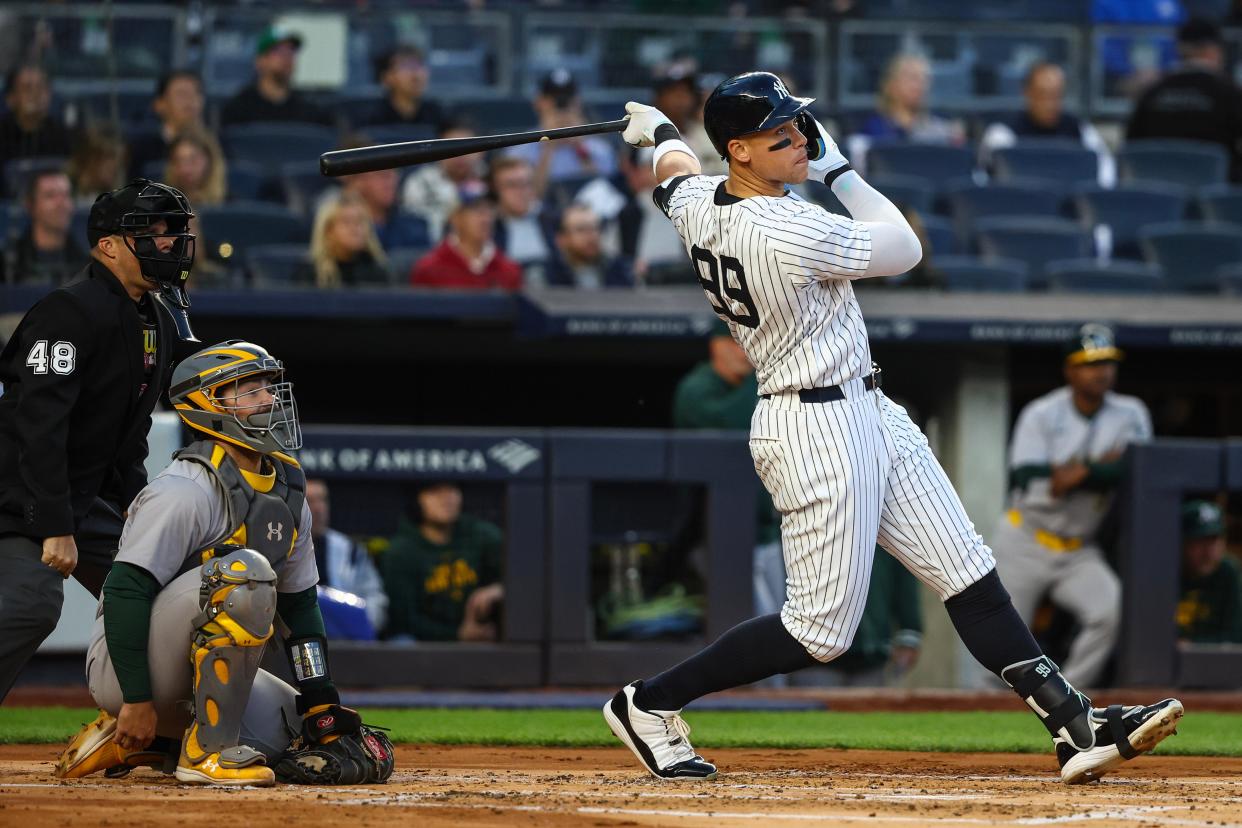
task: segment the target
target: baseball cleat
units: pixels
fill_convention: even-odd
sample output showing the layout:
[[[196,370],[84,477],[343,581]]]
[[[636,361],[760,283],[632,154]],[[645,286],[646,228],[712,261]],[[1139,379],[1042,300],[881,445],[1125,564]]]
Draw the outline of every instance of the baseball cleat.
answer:
[[[275,775],[272,769],[266,766],[263,754],[245,745],[233,747],[217,752],[208,752],[200,746],[197,736],[197,722],[188,728],[182,743],[182,748],[175,774],[178,780],[184,783],[229,786],[241,786],[248,785],[266,787],[275,785]]]
[[[142,750],[128,750],[118,747],[114,740],[117,723],[116,719],[101,708],[95,720],[85,725],[73,738],[57,760],[53,774],[58,778],[80,778],[102,771],[110,778],[118,778],[124,776],[137,767],[163,768],[170,757],[165,752],[154,747]]]
[[[642,683],[637,681],[622,688],[603,708],[603,715],[611,730],[634,754],[652,775],[661,779],[715,779],[717,768],[696,754],[688,738],[691,727],[680,717],[680,711],[644,711],[634,703],[634,695]]]
[[[1175,733],[1177,724],[1184,712],[1183,704],[1175,699],[1166,699],[1148,706],[1137,705],[1125,707],[1114,705],[1104,708],[1091,708],[1091,720],[1095,727],[1095,747],[1080,751],[1061,738],[1054,738],[1062,779],[1066,784],[1082,784],[1095,781],[1121,763],[1151,750],[1164,739]]]

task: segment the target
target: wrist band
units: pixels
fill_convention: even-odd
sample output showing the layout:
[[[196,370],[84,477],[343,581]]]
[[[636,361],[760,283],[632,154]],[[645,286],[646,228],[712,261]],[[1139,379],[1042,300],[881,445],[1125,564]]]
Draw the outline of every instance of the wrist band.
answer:
[[[835,180],[845,173],[853,169],[848,160],[845,164],[831,171],[826,174],[823,183],[830,187]]]
[[[683,152],[693,157],[697,157],[691,148],[683,141],[679,138],[667,140],[658,144],[654,151],[652,159],[652,166],[653,172],[657,169],[660,159],[669,152]]]
[[[653,137],[655,145],[657,146],[666,141],[671,140],[679,140],[681,136],[676,127],[670,122],[665,122],[658,125],[653,132]]]

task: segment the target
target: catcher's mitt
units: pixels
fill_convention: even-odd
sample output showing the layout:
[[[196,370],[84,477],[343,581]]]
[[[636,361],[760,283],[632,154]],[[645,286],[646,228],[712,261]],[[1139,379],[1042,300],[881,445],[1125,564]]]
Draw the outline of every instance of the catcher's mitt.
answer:
[[[385,732],[363,725],[356,711],[334,704],[329,708],[307,716],[303,721],[302,732],[272,766],[277,779],[283,783],[344,785],[382,783],[392,776],[394,768],[394,748]]]

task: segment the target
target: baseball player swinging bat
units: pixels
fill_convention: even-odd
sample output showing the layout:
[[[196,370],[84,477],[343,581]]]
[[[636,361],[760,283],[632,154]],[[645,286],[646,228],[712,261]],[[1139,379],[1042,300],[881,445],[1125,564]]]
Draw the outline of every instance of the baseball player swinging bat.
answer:
[[[553,129],[464,138],[423,140],[334,151],[323,154],[320,159],[321,174],[334,177],[432,162],[463,155],[541,141],[623,131],[628,123],[628,118],[618,120]]]

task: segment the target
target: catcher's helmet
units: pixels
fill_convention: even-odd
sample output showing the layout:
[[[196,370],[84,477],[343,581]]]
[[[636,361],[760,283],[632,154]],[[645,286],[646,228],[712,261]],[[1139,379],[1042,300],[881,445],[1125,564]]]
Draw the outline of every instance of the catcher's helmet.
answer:
[[[173,373],[169,394],[171,402],[187,425],[212,437],[265,454],[271,454],[296,450],[302,446],[301,430],[291,383],[284,381],[284,366],[261,346],[238,340],[229,340],[199,351],[178,364]],[[272,397],[271,409],[250,414],[243,419],[237,415],[238,403],[234,383],[256,376],[269,378],[264,387]]]
[[[1066,343],[1065,354],[1067,364],[1075,365],[1102,362],[1117,362],[1124,358],[1124,352],[1116,347],[1114,333],[1111,327],[1102,323],[1089,323],[1082,326],[1076,334]]]
[[[169,292],[183,293],[185,283],[189,277],[195,253],[195,235],[189,232],[189,222],[194,214],[184,194],[176,188],[139,177],[117,190],[100,194],[93,204],[89,213],[87,234],[90,246],[94,247],[101,237],[115,234],[123,237],[127,246],[139,262],[144,277]],[[173,244],[169,252],[161,252],[155,241],[161,237],[173,237]],[[165,232],[156,234],[151,231],[156,222],[163,220],[167,226]]]
[[[749,72],[729,78],[716,87],[706,101],[704,112],[704,124],[709,137],[722,159],[728,159],[727,145],[731,139],[768,129],[795,119],[799,119],[798,128],[806,136],[818,135],[804,110],[816,99],[796,97],[790,94],[779,77],[769,72]]]

